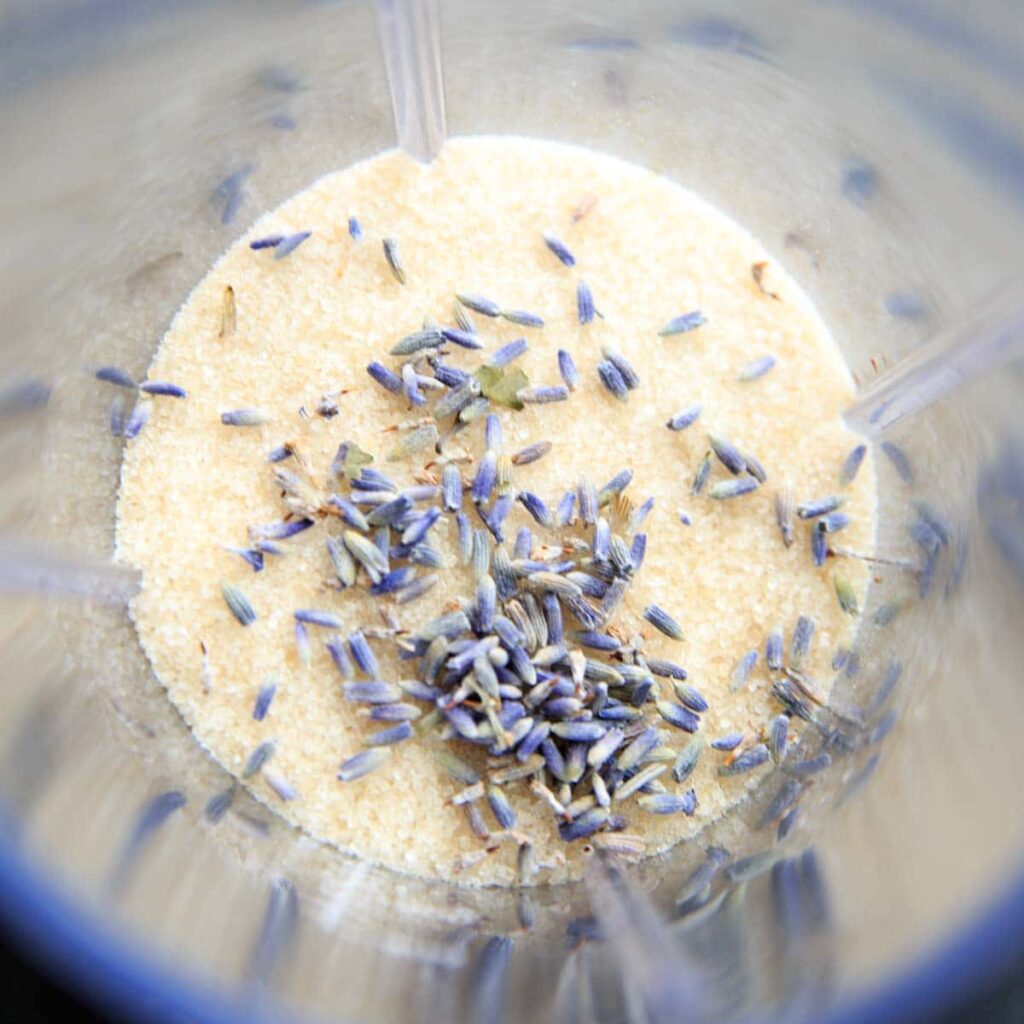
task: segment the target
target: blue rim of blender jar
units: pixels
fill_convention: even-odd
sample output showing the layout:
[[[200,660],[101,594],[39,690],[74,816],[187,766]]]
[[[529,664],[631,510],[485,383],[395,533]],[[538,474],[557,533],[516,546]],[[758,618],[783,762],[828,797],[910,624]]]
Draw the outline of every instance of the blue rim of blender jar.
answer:
[[[9,834],[0,838],[0,931],[16,950],[32,962],[61,989],[88,1006],[122,1014],[127,1019],[179,1024],[183,1019],[198,1024],[223,1024],[227,1021],[277,1022],[288,1019],[256,990],[247,996],[205,985],[193,978],[187,980],[138,950],[125,933],[118,937],[113,928],[92,914],[62,886],[44,875]]]
[[[9,837],[0,838],[0,920],[4,931],[26,953],[82,1000],[139,1019],[174,1022],[186,1019],[204,1024],[220,1024],[228,1020],[282,1021],[279,1005],[274,1011],[257,992],[244,997],[185,980],[136,950],[86,910],[31,863]],[[894,979],[835,1009],[827,1019],[829,1024],[856,1024],[922,1020],[939,1010],[953,1008],[1005,970],[1024,946],[1024,873],[1019,873],[1009,890],[983,914],[936,951]]]

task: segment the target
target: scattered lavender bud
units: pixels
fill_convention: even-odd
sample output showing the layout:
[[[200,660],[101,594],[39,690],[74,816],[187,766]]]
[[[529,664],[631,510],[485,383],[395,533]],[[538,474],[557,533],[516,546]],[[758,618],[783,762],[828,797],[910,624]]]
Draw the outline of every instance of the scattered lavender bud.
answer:
[[[728,776],[742,774],[752,770],[766,763],[770,757],[768,748],[763,744],[759,744],[742,753],[729,764],[719,766],[718,775]]]
[[[726,500],[747,494],[757,489],[759,485],[756,479],[751,476],[739,476],[732,479],[720,482],[712,486],[708,493],[709,498],[716,500]]]
[[[287,539],[313,526],[313,520],[303,518],[267,524],[257,524],[249,527],[249,537],[254,540],[276,540]]]
[[[367,524],[372,527],[391,526],[411,512],[414,503],[407,494],[399,494],[392,498],[379,502],[366,517]]]
[[[935,509],[924,500],[915,500],[910,503],[918,514],[920,521],[927,525],[938,539],[941,546],[947,546],[950,542],[953,532],[947,520]]]
[[[139,391],[150,395],[167,397],[182,398],[186,398],[186,393],[184,389],[178,385],[164,381],[146,381],[139,385]]]
[[[279,234],[267,236],[249,242],[250,249],[259,251],[263,249],[274,248],[283,241],[284,236]]]
[[[342,622],[338,616],[325,611],[309,609],[302,609],[294,612],[294,618],[299,622],[324,628],[337,630],[341,628]]]
[[[842,465],[839,476],[839,482],[840,486],[845,487],[852,483],[856,476],[861,466],[867,451],[867,445],[861,444],[853,448],[846,457]]]
[[[771,802],[765,809],[756,827],[763,828],[779,820],[786,812],[790,810],[799,798],[803,789],[803,784],[795,779],[787,779],[782,785],[778,792]]]
[[[495,413],[491,413],[486,416],[485,423],[485,446],[488,451],[493,451],[496,456],[500,455],[503,447],[503,437],[500,418]]]
[[[488,501],[494,489],[497,473],[497,457],[493,451],[486,451],[478,466],[477,472],[472,483],[471,496],[474,503],[480,505]]]
[[[389,237],[383,240],[383,250],[385,259],[395,279],[403,286],[406,282],[406,272],[398,251],[398,244],[396,239]]]
[[[626,575],[630,575],[641,568],[646,553],[647,535],[643,533],[637,533],[634,538],[629,550],[629,560],[617,556],[617,547],[615,543],[617,537],[612,537],[612,550],[613,562],[619,570]]]
[[[522,527],[517,534],[513,549],[513,558],[519,560],[528,559],[533,546],[533,537],[529,527]]]
[[[721,751],[731,751],[735,749],[742,743],[744,736],[743,732],[734,732],[711,741],[710,746],[714,749]]]
[[[587,764],[594,769],[600,768],[609,758],[613,756],[625,740],[625,735],[620,729],[611,728],[593,744],[587,752]]]
[[[770,670],[775,671],[781,670],[783,662],[783,634],[781,628],[775,628],[768,636],[766,640],[765,651],[765,658],[767,666]]]
[[[628,529],[637,529],[643,525],[643,521],[650,515],[651,511],[654,507],[654,498],[647,498],[642,504],[637,506],[630,514],[629,524]]]
[[[784,543],[787,548],[793,545],[793,498],[792,491],[788,486],[784,486],[781,490],[777,491],[774,498],[774,505],[776,521]]]
[[[269,740],[261,743],[252,751],[243,768],[241,774],[241,779],[248,779],[258,774],[269,761],[275,752],[275,741]]]
[[[775,356],[767,355],[752,361],[741,368],[737,379],[741,382],[750,382],[759,379],[764,376],[772,370],[776,363]]]
[[[525,338],[518,338],[502,346],[495,351],[490,360],[492,366],[503,368],[522,356],[528,349],[528,344]]]
[[[457,389],[467,385],[472,381],[472,377],[464,371],[458,369],[445,364],[436,357],[427,356],[429,362],[433,358],[432,366],[435,378],[447,387]]]
[[[633,366],[625,357],[604,345],[601,350],[605,360],[613,365],[620,375],[627,389],[633,390],[640,386],[640,379]]]
[[[95,371],[95,379],[109,383],[128,389],[134,389],[138,386],[132,377],[125,371],[113,366],[104,366]]]
[[[673,431],[681,431],[692,425],[699,417],[702,410],[701,405],[691,405],[675,415],[667,421],[666,426]]]
[[[651,604],[644,609],[643,616],[648,622],[665,635],[672,639],[679,641],[684,639],[682,630],[678,623],[666,612],[657,605]]]
[[[559,823],[559,836],[563,841],[568,842],[588,838],[606,826],[610,817],[609,809],[596,806],[584,812],[570,821],[563,821]]]
[[[659,331],[659,336],[671,336],[689,332],[702,326],[707,322],[706,317],[699,311],[694,311],[677,316],[666,323]]]
[[[442,331],[433,327],[416,331],[404,337],[389,350],[390,355],[401,357],[414,355],[420,352],[439,347],[444,339]]]
[[[274,260],[280,260],[291,254],[311,236],[312,231],[304,230],[284,237],[280,241],[274,248]]]
[[[542,441],[536,442],[524,448],[512,455],[511,460],[513,465],[520,466],[529,464],[539,460],[549,453],[552,447],[551,441]]]
[[[597,373],[606,390],[619,400],[625,400],[628,396],[628,389],[625,381],[616,366],[607,360],[601,360],[597,366]]]
[[[542,237],[549,250],[567,267],[573,267],[577,261],[564,242],[551,233],[544,233]]]
[[[824,531],[815,525],[810,534],[810,540],[813,564],[817,567],[824,566],[827,556],[827,537]]]
[[[903,600],[895,599],[886,602],[877,608],[872,617],[872,623],[881,628],[888,626],[897,616],[907,603]]]
[[[438,506],[432,506],[423,512],[404,529],[401,535],[401,544],[410,547],[419,544],[438,521],[442,513]]]
[[[112,436],[119,437],[124,435],[125,429],[127,403],[123,394],[117,393],[111,403],[109,413],[109,429]]]
[[[394,595],[395,602],[400,605],[410,603],[429,592],[439,581],[439,576],[435,574],[427,574],[418,577],[396,591]]]
[[[257,426],[267,423],[267,416],[258,409],[237,409],[223,412],[220,417],[221,423],[226,426],[235,427],[250,427]]]
[[[823,752],[813,758],[801,761],[792,765],[790,770],[796,775],[800,777],[808,777],[818,773],[829,767],[832,763],[832,758],[829,753]]]
[[[522,388],[516,394],[517,399],[524,404],[543,404],[566,401],[569,396],[569,389],[563,385],[554,386],[535,386]]]
[[[835,575],[834,580],[834,587],[840,607],[845,614],[852,616],[858,616],[859,610],[856,593],[851,583],[845,578]]]
[[[377,660],[365,636],[361,631],[357,630],[348,637],[348,646],[353,658],[361,671],[372,679],[380,678],[380,670]]]
[[[348,232],[353,241],[357,243],[361,242],[363,237],[363,232],[359,220],[354,216],[348,217]]]
[[[257,616],[249,600],[240,589],[227,583],[221,583],[221,592],[227,606],[238,622],[244,627],[252,625],[256,620]]]
[[[464,565],[469,564],[472,556],[473,536],[472,528],[468,518],[465,513],[459,512],[456,516],[456,521],[458,533],[458,545],[461,563]]]
[[[217,187],[214,191],[211,200],[215,205],[222,201],[221,223],[225,225],[229,224],[235,219],[244,197],[244,185],[251,173],[253,168],[251,164],[246,164],[226,177]]]
[[[551,512],[540,497],[528,491],[519,491],[517,495],[518,500],[538,525],[550,528],[553,524],[553,518]]]
[[[394,394],[401,394],[403,389],[403,382],[401,378],[378,362],[372,361],[367,366],[367,372],[373,380],[386,390]]]
[[[611,536],[610,525],[604,517],[600,517],[595,526],[593,543],[592,547],[594,559],[598,562],[607,562],[610,558],[610,544]]]
[[[260,688],[254,705],[253,714],[253,718],[257,721],[263,721],[267,714],[277,690],[277,684],[275,680],[270,680]]]
[[[554,520],[557,527],[562,528],[568,525],[574,525],[575,519],[576,490],[569,490],[563,496],[556,509]]]
[[[627,468],[619,472],[603,485],[598,492],[598,503],[601,508],[608,503],[611,499],[625,490],[633,479],[633,469]]]
[[[405,363],[402,369],[403,390],[407,400],[411,406],[416,406],[425,404],[426,400],[419,388],[418,376],[412,363]]]
[[[914,473],[908,457],[902,449],[892,441],[883,441],[880,447],[904,483],[911,485],[914,481]]]
[[[768,743],[769,749],[776,762],[784,761],[788,746],[789,716],[781,714],[772,719],[768,732]]]
[[[850,516],[841,512],[837,512],[821,517],[818,522],[817,527],[825,533],[834,533],[846,528],[851,521]]]
[[[672,662],[663,659],[651,658],[646,658],[646,666],[649,672],[657,676],[681,681],[687,679],[688,675],[685,669],[681,666]]]
[[[457,417],[460,424],[468,424],[472,422],[480,416],[486,413],[490,405],[490,401],[485,397],[479,397],[474,399],[467,405],[461,409]]]
[[[346,782],[353,781],[360,778],[382,766],[390,756],[391,751],[390,747],[381,746],[368,749],[348,759],[340,766],[337,778],[341,781]]]
[[[845,503],[845,497],[833,495],[801,503],[796,510],[798,516],[802,519],[808,519],[820,517],[835,511]]]
[[[703,460],[694,478],[691,488],[691,494],[694,496],[699,496],[703,490],[710,474],[712,465],[711,460],[712,453],[709,450],[705,455]]]
[[[747,652],[741,659],[734,670],[732,676],[730,683],[730,692],[738,692],[746,685],[755,666],[758,658],[758,653],[756,649]]]
[[[815,622],[807,616],[800,615],[795,625],[791,642],[790,659],[790,667],[797,669],[801,668],[809,651],[815,628]]]
[[[649,813],[662,815],[676,813],[683,813],[689,816],[695,812],[697,805],[696,792],[692,788],[682,794],[663,793],[646,795],[638,797],[637,804]]]
[[[792,831],[798,821],[800,814],[800,807],[796,806],[786,813],[779,823],[776,839],[780,843],[785,840]]]
[[[494,318],[500,316],[501,310],[500,306],[496,303],[484,297],[470,293],[457,293],[456,297],[462,305],[482,315]]]
[[[575,390],[579,382],[579,374],[571,354],[567,350],[561,349],[558,352],[557,357],[559,372],[566,387],[571,391]]]
[[[686,683],[675,681],[673,687],[677,698],[685,707],[699,714],[706,712],[709,707],[707,700],[695,687]]]
[[[747,465],[747,472],[755,478],[759,484],[764,484],[767,480],[767,474],[762,463],[754,455],[743,452],[742,456]]]
[[[463,331],[457,328],[442,327],[440,332],[444,340],[468,350],[479,350],[484,347],[478,336],[472,333]]]
[[[363,742],[365,746],[376,749],[392,746],[411,738],[415,734],[412,725],[407,721],[402,721],[395,725],[364,737]]]
[[[593,321],[595,314],[594,300],[591,288],[586,282],[581,280],[577,286],[577,308],[578,320],[581,325],[585,325],[589,324]]]
[[[563,739],[579,743],[591,743],[603,737],[607,731],[605,727],[597,723],[577,720],[557,722],[552,725],[551,733]]]
[[[285,779],[276,773],[270,772],[264,772],[264,780],[266,783],[281,800],[285,802],[293,800],[298,797],[298,791]]]
[[[529,311],[517,310],[502,310],[501,314],[502,318],[519,326],[530,328],[541,328],[545,325],[542,317]]]
[[[675,781],[680,784],[691,775],[697,764],[704,747],[704,738],[700,735],[694,735],[682,749],[675,761],[672,770]]]
[[[343,640],[336,636],[327,641],[324,645],[331,656],[331,660],[343,679],[351,681],[355,674]]]
[[[442,473],[442,498],[444,510],[448,512],[458,512],[462,506],[463,483],[459,469],[453,462],[445,463]]]
[[[298,656],[301,664],[305,666],[309,665],[311,658],[311,647],[308,632],[305,625],[302,621],[296,621],[294,625],[294,634]]]
[[[711,449],[724,467],[736,477],[745,472],[747,468],[746,462],[739,450],[728,440],[718,435],[708,434]]]

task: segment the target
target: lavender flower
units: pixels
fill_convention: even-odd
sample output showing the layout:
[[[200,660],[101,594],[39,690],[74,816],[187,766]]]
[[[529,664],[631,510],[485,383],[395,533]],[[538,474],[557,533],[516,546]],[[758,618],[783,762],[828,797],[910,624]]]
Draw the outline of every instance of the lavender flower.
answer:
[[[567,267],[573,267],[576,262],[575,257],[565,244],[565,243],[551,233],[544,233],[543,240],[550,251]]]
[[[702,326],[708,321],[701,311],[694,311],[677,316],[666,323],[659,331],[660,336],[671,336],[689,332]]]

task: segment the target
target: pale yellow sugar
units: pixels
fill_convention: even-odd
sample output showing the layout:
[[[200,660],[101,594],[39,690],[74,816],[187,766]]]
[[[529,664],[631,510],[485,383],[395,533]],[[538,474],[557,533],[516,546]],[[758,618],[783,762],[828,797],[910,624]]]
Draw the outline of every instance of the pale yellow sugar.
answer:
[[[488,349],[525,334],[531,349],[519,362],[534,384],[559,384],[555,354],[562,347],[574,354],[583,382],[567,403],[501,411],[506,452],[548,438],[554,446],[545,460],[516,470],[515,482],[552,504],[584,472],[600,485],[628,465],[636,472],[629,493],[637,503],[653,495],[647,559],[630,590],[619,625],[647,632],[649,654],[680,661],[712,705],[702,722],[707,737],[742,728],[751,740],[775,712],[762,657],[746,691],[730,695],[728,681],[737,660],[779,624],[789,633],[801,612],[818,622],[807,671],[825,681],[836,646],[851,639],[855,621],[841,614],[832,588],[836,562],[814,569],[804,523],[792,548],[783,547],[771,509],[775,490],[789,480],[799,500],[834,492],[840,462],[857,441],[839,417],[853,390],[840,354],[806,298],[778,267],[770,263],[764,282],[782,301],[761,294],[751,278],[751,265],[770,258],[746,232],[695,196],[641,168],[571,146],[514,138],[453,139],[429,168],[390,152],[321,180],[259,221],[195,289],[160,346],[149,375],[185,386],[187,400],[154,399],[152,420],[126,452],[119,508],[118,553],[143,570],[145,586],[133,609],[139,635],[157,674],[204,746],[234,772],[259,742],[277,741],[270,768],[296,788],[299,798],[284,804],[260,777],[248,782],[258,797],[308,832],[378,863],[427,876],[451,876],[457,858],[480,849],[460,810],[443,804],[457,787],[436,768],[426,740],[397,746],[385,768],[355,783],[336,782],[337,768],[373,729],[341,695],[340,679],[323,648],[326,632],[311,626],[313,661],[303,668],[293,639],[293,611],[328,608],[350,628],[380,623],[374,598],[326,588],[325,524],[283,542],[288,552],[257,575],[223,546],[245,544],[248,525],[278,520],[284,511],[265,453],[285,440],[296,440],[321,480],[341,440],[350,439],[378,457],[375,464],[404,485],[427,459],[387,464],[382,457],[398,437],[383,428],[421,415],[368,380],[367,361],[399,362],[382,354],[429,316],[450,324],[454,292],[469,290],[544,316],[544,330],[528,330],[472,314]],[[725,756],[708,749],[691,781],[701,800],[696,817],[651,817],[629,806],[630,831],[644,832],[653,851],[690,836],[739,800],[766,772],[722,780],[715,771]],[[756,493],[728,503],[690,496],[690,483],[707,447],[707,430],[720,433],[761,458],[770,480]],[[541,882],[579,874],[584,854],[558,840],[549,813],[518,783],[510,788],[522,831],[535,836],[539,862],[568,864],[540,874]],[[869,551],[874,537],[874,469],[869,457],[849,492],[847,546]],[[426,598],[397,610],[404,627],[415,628],[472,588],[466,571],[452,568]],[[631,359],[643,381],[625,404],[606,394],[595,375],[603,344]],[[466,882],[508,882],[514,878],[515,850],[508,844],[457,877]],[[307,229],[313,236],[284,261],[247,247],[252,238]],[[219,592],[222,579],[244,588],[260,618],[246,630],[233,619]],[[653,631],[639,616],[654,601],[682,621],[687,639],[678,644]],[[272,418],[260,429],[222,427],[222,410],[256,405]],[[701,309],[708,325],[680,337],[660,338],[657,331],[670,317]],[[588,281],[603,317],[583,328],[576,321],[576,281]],[[779,359],[774,371],[754,383],[736,381],[741,366],[769,352]],[[219,339],[221,302],[227,283],[237,295],[237,333]],[[577,255],[577,267],[565,269],[543,245],[543,231],[557,232]],[[255,693],[273,675],[280,687],[265,722],[251,718]],[[408,284],[399,286],[383,259],[381,240],[397,238]],[[696,425],[679,434],[664,428],[669,416],[694,402],[705,410]],[[341,389],[339,416],[300,418],[326,392]],[[434,531],[435,543],[455,566],[454,524],[448,516]],[[869,579],[860,563],[838,563],[862,599]],[[385,679],[410,674],[375,641]],[[590,192],[600,201],[575,225],[570,212]],[[351,242],[345,225],[355,213],[366,232],[362,245]],[[481,423],[460,435],[473,453],[482,451]],[[450,362],[473,369],[481,357],[453,347]],[[517,506],[506,527],[510,540],[527,519]],[[200,641],[208,647],[209,692],[204,691]],[[693,527],[680,525],[681,508],[693,517]],[[711,482],[728,476],[716,465]]]

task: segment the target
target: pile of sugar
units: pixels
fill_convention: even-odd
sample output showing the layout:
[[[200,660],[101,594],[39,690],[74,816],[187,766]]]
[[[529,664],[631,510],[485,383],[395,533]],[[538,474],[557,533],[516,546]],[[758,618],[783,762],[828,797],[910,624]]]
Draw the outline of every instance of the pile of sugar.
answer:
[[[636,474],[628,492],[637,503],[652,495],[647,558],[629,591],[621,625],[647,631],[649,654],[680,662],[711,705],[701,725],[708,739],[739,729],[754,737],[776,712],[763,656],[744,690],[731,694],[728,683],[738,660],[780,625],[789,637],[798,615],[810,615],[818,625],[805,671],[826,682],[835,648],[851,642],[856,620],[840,611],[833,588],[834,566],[813,567],[804,526],[791,549],[783,546],[772,510],[775,491],[789,483],[798,501],[836,492],[839,467],[857,441],[839,415],[852,396],[852,382],[839,352],[805,295],[770,261],[760,290],[750,268],[770,258],[743,229],[687,191],[643,169],[572,146],[514,138],[453,139],[430,167],[390,152],[326,177],[259,220],[196,287],[158,348],[149,377],[182,385],[188,399],[154,399],[151,421],[126,450],[119,503],[118,556],[142,569],[145,587],[132,608],[140,639],[156,673],[204,747],[236,774],[260,742],[275,741],[271,770],[298,794],[283,802],[261,774],[245,782],[259,798],[309,833],[372,861],[423,876],[452,877],[461,858],[481,849],[459,808],[444,803],[456,787],[431,756],[437,738],[404,742],[381,770],[353,783],[338,782],[337,769],[375,728],[342,699],[340,680],[315,630],[312,660],[304,666],[295,648],[293,612],[301,608],[328,608],[342,618],[345,631],[380,623],[376,598],[324,588],[331,571],[319,529],[297,535],[258,575],[224,547],[245,544],[248,525],[279,520],[283,508],[265,456],[276,445],[295,439],[318,472],[326,473],[341,440],[355,441],[402,486],[428,459],[384,463],[396,437],[386,427],[422,415],[369,380],[365,367],[430,317],[449,324],[455,292],[475,292],[544,316],[541,331],[476,317],[488,349],[524,335],[530,348],[519,362],[534,384],[558,384],[557,349],[572,352],[583,380],[568,402],[501,411],[507,452],[547,439],[553,446],[547,458],[516,471],[516,482],[554,503],[584,472],[599,485],[627,466]],[[700,797],[696,815],[654,816],[629,808],[629,831],[643,833],[652,852],[692,836],[742,798],[768,768],[730,779],[716,774],[725,755],[707,748],[689,781]],[[690,495],[690,484],[707,448],[708,431],[724,435],[765,464],[768,482],[752,494],[724,503]],[[534,836],[541,882],[578,876],[584,860],[581,843],[563,844],[549,812],[519,783],[509,787],[522,831]],[[432,538],[451,566],[428,596],[398,609],[403,627],[414,629],[473,588],[468,571],[458,566],[454,525],[446,516]],[[874,468],[869,455],[847,494],[844,545],[867,552],[874,540]],[[604,344],[626,355],[642,383],[623,404],[603,390],[595,370]],[[511,842],[457,877],[466,883],[513,882],[516,852]],[[285,260],[248,247],[255,237],[306,230],[313,234]],[[249,629],[241,628],[220,596],[224,579],[244,589],[259,617]],[[644,623],[639,613],[653,601],[683,623],[685,642],[670,641]],[[659,337],[659,328],[679,313],[700,309],[707,325],[677,337]],[[257,406],[269,420],[254,429],[223,426],[221,412]],[[576,283],[588,282],[601,316],[584,327],[577,320]],[[383,237],[397,238],[407,278],[403,287],[391,273],[381,251]],[[543,232],[559,234],[577,256],[575,268],[564,267],[543,244]],[[681,433],[665,429],[669,416],[696,402],[704,409],[698,422]],[[271,676],[279,688],[265,720],[253,719],[255,695]],[[219,337],[225,285],[236,292],[237,329]],[[757,381],[737,381],[742,366],[769,353],[778,364]],[[298,414],[337,390],[340,413],[331,419]],[[862,564],[844,560],[842,568],[862,603],[869,576]],[[375,644],[386,679],[409,675],[382,643]],[[480,356],[455,349],[448,361],[472,369]],[[482,451],[480,423],[469,427],[467,447]],[[361,243],[351,239],[346,224],[354,214],[364,229]],[[589,195],[598,201],[579,220],[571,215]],[[534,526],[517,506],[508,526]]]

